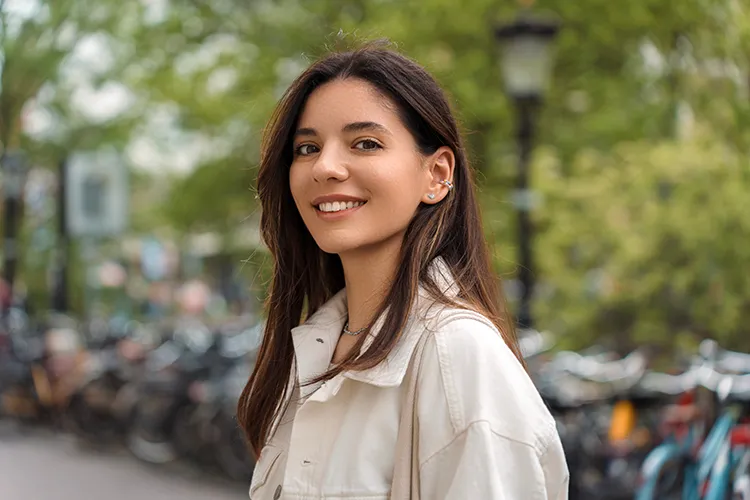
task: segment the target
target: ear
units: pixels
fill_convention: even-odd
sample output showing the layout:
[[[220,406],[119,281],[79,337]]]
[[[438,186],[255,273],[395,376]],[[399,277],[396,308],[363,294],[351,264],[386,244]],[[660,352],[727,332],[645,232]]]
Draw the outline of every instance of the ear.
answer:
[[[449,188],[439,182],[447,180],[453,183],[453,177],[455,165],[455,155],[451,148],[444,146],[425,159],[425,172],[427,184],[427,188],[422,197],[422,201],[427,204],[434,204],[443,200],[449,193]]]

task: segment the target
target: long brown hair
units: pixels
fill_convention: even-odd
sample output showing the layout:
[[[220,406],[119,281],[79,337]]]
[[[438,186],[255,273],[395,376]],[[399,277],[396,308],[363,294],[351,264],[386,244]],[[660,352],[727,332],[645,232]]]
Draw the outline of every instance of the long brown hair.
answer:
[[[331,53],[314,63],[292,83],[273,113],[263,137],[257,187],[262,210],[261,234],[274,260],[274,271],[267,305],[268,315],[265,333],[255,367],[239,401],[238,419],[256,455],[270,437],[276,419],[288,403],[292,377],[296,378],[291,330],[312,314],[344,286],[343,268],[337,255],[325,253],[318,248],[297,210],[289,188],[289,172],[293,157],[293,135],[306,100],[316,88],[335,79],[356,78],[368,82],[395,104],[400,117],[424,155],[430,155],[443,146],[449,146],[455,154],[454,191],[440,203],[420,205],[407,229],[401,250],[401,259],[390,290],[379,309],[379,315],[385,315],[383,326],[368,349],[360,354],[363,336],[344,361],[315,380],[329,379],[343,371],[368,369],[383,361],[399,339],[420,284],[440,302],[457,305],[444,295],[428,274],[428,266],[437,257],[442,257],[452,272],[459,290],[458,299],[489,318],[497,327],[509,347],[522,360],[511,319],[506,310],[499,283],[492,270],[489,251],[485,239],[472,175],[459,131],[445,95],[435,80],[418,64],[379,42],[373,42],[353,51]]]

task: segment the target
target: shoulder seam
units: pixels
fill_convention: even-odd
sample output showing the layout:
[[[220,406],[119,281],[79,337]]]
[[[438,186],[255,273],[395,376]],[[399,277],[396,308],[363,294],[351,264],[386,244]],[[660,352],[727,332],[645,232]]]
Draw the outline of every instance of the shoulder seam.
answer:
[[[452,445],[454,442],[465,434],[472,428],[480,424],[488,424],[490,431],[499,438],[519,444],[530,448],[536,452],[537,448],[532,444],[512,438],[496,431],[489,420],[483,419],[473,421],[465,426],[465,428],[461,431],[456,433],[446,444],[436,451],[434,452],[419,465],[420,469],[433,459],[439,455]]]
[[[554,419],[549,421],[547,427],[544,432],[540,433],[537,439],[534,447],[537,451],[540,458],[546,453],[548,449],[550,444],[554,438],[557,433],[556,425]]]

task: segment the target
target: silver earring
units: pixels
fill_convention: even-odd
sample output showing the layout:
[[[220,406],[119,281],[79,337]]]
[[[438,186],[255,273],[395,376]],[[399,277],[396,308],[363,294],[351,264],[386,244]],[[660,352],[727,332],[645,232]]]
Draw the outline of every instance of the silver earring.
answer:
[[[427,197],[432,200],[436,198],[435,194],[431,193],[430,193],[426,195],[428,196]]]
[[[448,188],[449,191],[453,189],[454,187],[453,183],[451,181],[447,180],[443,180],[438,182]]]

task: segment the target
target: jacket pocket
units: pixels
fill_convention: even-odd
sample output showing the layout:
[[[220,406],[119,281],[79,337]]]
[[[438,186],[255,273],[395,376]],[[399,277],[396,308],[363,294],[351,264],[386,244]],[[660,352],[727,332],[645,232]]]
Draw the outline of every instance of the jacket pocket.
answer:
[[[249,495],[251,500],[270,500],[275,498],[275,490],[280,489],[280,485],[275,485],[267,486],[270,476],[282,453],[282,449],[270,446],[265,446],[261,452],[260,458],[256,464],[251,481]]]

